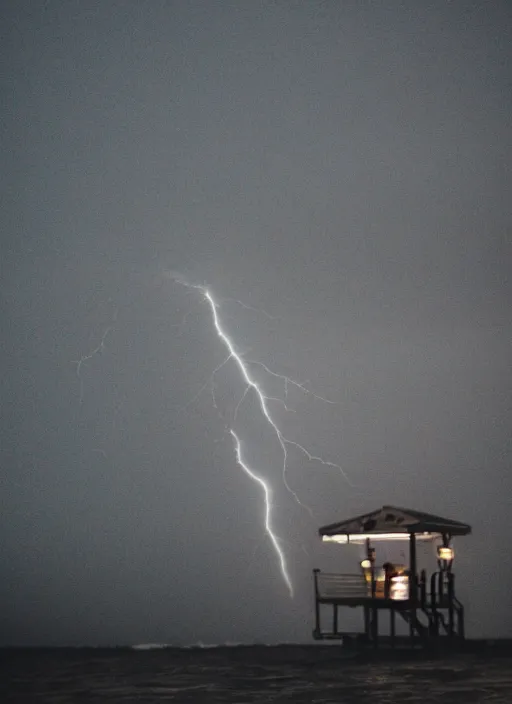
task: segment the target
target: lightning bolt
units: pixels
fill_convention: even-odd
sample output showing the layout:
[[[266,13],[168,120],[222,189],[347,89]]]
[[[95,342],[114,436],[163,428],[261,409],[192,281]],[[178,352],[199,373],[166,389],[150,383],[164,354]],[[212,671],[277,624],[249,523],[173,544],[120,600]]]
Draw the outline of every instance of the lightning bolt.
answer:
[[[260,485],[263,490],[265,499],[265,514],[264,523],[266,531],[278,556],[282,575],[290,593],[293,598],[293,586],[288,571],[284,554],[279,544],[278,539],[274,533],[271,526],[271,502],[272,496],[271,491],[266,482],[251,469],[244,461],[242,457],[240,440],[234,431],[230,428],[230,433],[234,439],[235,443],[235,451],[238,464],[243,470],[252,480]]]
[[[278,318],[269,314],[269,313],[262,309],[256,308],[245,303],[237,299],[229,298],[223,298],[224,301],[230,301],[235,303],[248,310],[259,313],[265,317],[270,320],[277,320]]]
[[[289,411],[286,403],[289,384],[315,398],[327,403],[334,404],[335,402],[317,395],[306,388],[304,384],[272,371],[267,365],[254,360],[244,360],[241,354],[237,352],[235,345],[223,328],[218,312],[219,306],[209,289],[204,286],[187,282],[182,276],[173,273],[168,276],[181,285],[199,291],[209,306],[214,328],[228,354],[221,364],[217,366],[206,382],[186,405],[190,405],[212,381],[215,374],[231,360],[235,363],[246,386],[234,412],[233,421],[235,421],[240,407],[251,390],[256,395],[262,414],[272,429],[281,447],[283,459],[282,470],[283,484],[298,504],[313,516],[310,507],[303,503],[287,481],[288,447],[294,447],[300,451],[312,462],[316,462],[326,467],[337,469],[350,484],[350,480],[340,465],[326,460],[309,452],[304,446],[297,442],[286,438],[271,415],[268,403],[279,402]],[[282,576],[292,596],[293,590],[284,555],[271,525],[271,492],[264,480],[243,461],[240,438],[231,427],[229,431],[235,442],[235,451],[238,464],[250,478],[263,488],[265,503],[265,529],[277,554]],[[283,381],[285,390],[285,400],[266,395],[251,373],[250,365],[257,365],[270,375]]]
[[[247,367],[242,358],[236,351],[234,345],[223,329],[220,322],[218,314],[218,305],[214,300],[209,290],[202,287],[199,287],[210,306],[212,314],[215,329],[229,352],[229,356],[224,363],[233,358],[246,384],[246,390],[237,408],[237,412],[241,404],[250,389],[254,390],[260,405],[263,415],[272,428],[281,446],[283,454],[283,469],[282,473],[284,485],[299,505],[306,509],[312,515],[311,509],[302,502],[294,490],[290,487],[286,476],[288,453],[287,448],[287,444],[292,444],[300,448],[301,446],[296,443],[292,443],[286,439],[272,417],[268,407],[268,402],[274,399],[265,395],[262,390],[251,376]]]
[[[112,326],[108,326],[105,330],[97,347],[88,354],[84,355],[83,354],[79,360],[73,360],[72,363],[76,364],[76,374],[80,381],[80,395],[79,402],[80,406],[82,405],[84,388],[83,387],[83,380],[81,376],[81,368],[84,363],[103,351],[105,346],[105,342],[107,337],[112,330]]]
[[[79,360],[73,360],[72,363],[76,365],[76,375],[80,381],[80,391],[79,404],[81,407],[83,400],[84,387],[83,384],[83,379],[81,375],[82,365],[97,355],[103,353],[107,337],[111,332],[117,320],[118,314],[118,307],[114,305],[113,310],[111,323],[105,328],[98,345],[90,352],[81,356]]]
[[[80,376],[81,367],[83,363],[93,358],[97,354],[104,350],[105,341],[112,328],[109,325],[105,330],[97,347],[88,354],[84,355],[78,360],[74,360],[73,363],[76,364],[76,373],[79,378]]]

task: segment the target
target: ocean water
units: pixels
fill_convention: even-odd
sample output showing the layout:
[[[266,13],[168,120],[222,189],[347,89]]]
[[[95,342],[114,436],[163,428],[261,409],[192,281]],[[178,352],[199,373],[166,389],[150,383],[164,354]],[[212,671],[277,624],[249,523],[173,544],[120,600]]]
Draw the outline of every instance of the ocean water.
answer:
[[[466,704],[489,702],[504,704],[512,704],[512,653],[489,649],[461,654],[428,656],[415,653],[360,654],[333,646],[267,646],[176,649],[147,645],[132,649],[3,650],[1,654],[0,702],[46,702],[54,704],[68,702],[116,702],[235,703],[240,704],[278,702],[350,704],[354,702],[398,703],[402,704],[443,702]]]

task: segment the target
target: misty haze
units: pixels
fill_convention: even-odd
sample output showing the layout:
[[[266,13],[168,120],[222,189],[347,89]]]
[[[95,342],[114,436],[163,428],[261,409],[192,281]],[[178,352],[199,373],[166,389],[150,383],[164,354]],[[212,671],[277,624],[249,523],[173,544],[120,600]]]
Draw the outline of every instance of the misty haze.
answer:
[[[512,638],[509,544],[512,442],[511,302],[511,14],[508,2],[221,1],[2,2],[2,347],[0,646],[78,646],[313,643],[313,568],[355,573],[364,554],[358,548],[322,543],[318,528],[388,504],[409,507],[470,523],[473,534],[454,541],[457,593],[465,606],[467,638]],[[377,559],[403,559],[396,545]],[[417,559],[433,560],[422,545]]]

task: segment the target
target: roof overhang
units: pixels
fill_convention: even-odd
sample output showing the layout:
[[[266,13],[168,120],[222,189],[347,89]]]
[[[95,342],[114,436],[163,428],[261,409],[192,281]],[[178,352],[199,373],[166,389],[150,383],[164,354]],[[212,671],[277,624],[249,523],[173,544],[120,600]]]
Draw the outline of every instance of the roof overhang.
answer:
[[[439,537],[446,536],[453,537],[471,534],[471,527],[465,523],[410,509],[390,506],[384,506],[374,511],[343,521],[327,525],[319,529],[320,537],[327,542],[336,542],[341,544],[365,542],[369,537],[372,541],[399,540],[408,540],[411,534],[415,535],[418,540],[432,540]]]

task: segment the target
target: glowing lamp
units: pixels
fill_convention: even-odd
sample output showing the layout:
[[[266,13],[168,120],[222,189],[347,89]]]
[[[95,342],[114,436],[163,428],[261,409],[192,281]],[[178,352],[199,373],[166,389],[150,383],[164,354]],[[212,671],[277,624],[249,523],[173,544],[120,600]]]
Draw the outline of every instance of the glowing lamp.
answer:
[[[438,559],[450,563],[454,560],[454,551],[452,547],[441,546],[437,548]]]
[[[406,601],[409,597],[409,580],[408,576],[404,575],[400,575],[392,578],[390,585],[390,599],[398,601]]]
[[[361,567],[363,570],[367,570],[371,569],[372,564],[370,560],[368,559],[364,559],[361,563]]]
[[[345,533],[329,535],[322,535],[323,542],[333,542],[341,544],[360,544],[365,543],[369,538],[372,542],[383,541],[410,541],[410,534],[406,531],[397,533],[361,533],[347,534]],[[440,536],[435,533],[423,532],[416,535],[416,540],[428,541]]]

